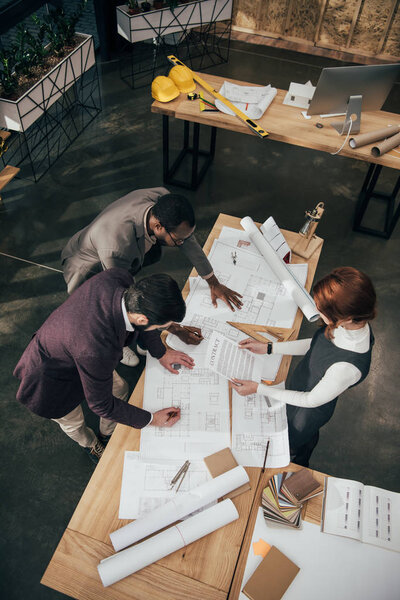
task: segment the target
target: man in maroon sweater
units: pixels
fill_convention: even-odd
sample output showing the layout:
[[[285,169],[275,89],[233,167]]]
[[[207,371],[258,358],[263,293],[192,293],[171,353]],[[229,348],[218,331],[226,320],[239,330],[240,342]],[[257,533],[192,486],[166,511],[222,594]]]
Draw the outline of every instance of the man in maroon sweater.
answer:
[[[118,422],[140,429],[149,424],[161,427],[174,425],[180,418],[179,408],[171,407],[152,413],[128,404],[128,385],[115,371],[125,345],[137,341],[168,370],[177,374],[172,364],[178,363],[192,369],[194,362],[188,355],[166,348],[161,341],[158,329],[168,327],[172,321],[179,322],[184,318],[186,307],[177,283],[167,275],[153,275],[135,283],[129,272],[118,268],[113,268],[96,275],[84,283],[58,308],[53,312],[34,335],[15,368],[14,375],[21,381],[16,398],[37,415],[56,421],[67,435],[79,443],[96,463],[103,452],[105,443]],[[100,433],[98,437],[86,426],[80,404],[85,398],[89,408],[100,416]]]

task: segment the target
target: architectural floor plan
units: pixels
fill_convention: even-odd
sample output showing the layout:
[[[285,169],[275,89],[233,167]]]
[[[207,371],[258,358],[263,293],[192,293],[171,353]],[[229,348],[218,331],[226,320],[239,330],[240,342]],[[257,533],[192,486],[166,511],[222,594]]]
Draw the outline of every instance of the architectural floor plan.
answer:
[[[235,394],[232,403],[232,436],[230,430],[229,393],[227,380],[206,368],[207,342],[215,331],[236,343],[248,336],[226,323],[227,321],[283,327],[292,327],[297,310],[297,306],[244,232],[223,227],[220,238],[214,242],[208,257],[219,281],[243,295],[243,308],[233,312],[219,299],[217,309],[212,305],[208,283],[198,277],[191,279],[184,324],[200,327],[204,338],[198,346],[188,346],[172,335],[168,336],[167,343],[174,348],[187,353],[194,358],[196,365],[193,370],[182,368],[178,375],[170,374],[155,359],[148,357],[147,361],[144,400],[144,408],[153,412],[171,406],[180,406],[182,419],[172,428],[161,428],[147,427],[141,432],[141,452],[145,457],[200,458],[230,445],[239,463],[245,466],[262,466],[266,443],[270,439],[269,456],[266,466],[283,466],[289,463],[289,454],[285,406],[268,403],[263,397],[243,398]],[[262,377],[269,380],[275,379],[282,358],[278,355],[265,356]],[[290,265],[298,279],[305,283],[307,275],[307,265]]]

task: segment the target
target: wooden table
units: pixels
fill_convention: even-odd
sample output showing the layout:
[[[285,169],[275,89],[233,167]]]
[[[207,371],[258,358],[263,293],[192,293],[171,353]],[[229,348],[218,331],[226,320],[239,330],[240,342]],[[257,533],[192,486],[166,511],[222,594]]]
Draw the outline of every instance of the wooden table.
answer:
[[[279,470],[267,470],[263,475],[260,468],[247,468],[252,489],[232,499],[240,515],[238,520],[127,578],[107,588],[103,587],[96,567],[100,560],[114,553],[108,534],[130,521],[118,519],[119,500],[124,454],[125,450],[139,450],[140,431],[119,423],[66,529],[41,581],[45,585],[80,600],[207,600],[235,600],[238,596],[262,489],[270,476]],[[238,218],[220,214],[203,248],[207,254],[224,225],[241,229]],[[304,516],[309,521],[319,523],[321,511],[321,497],[308,501]],[[137,406],[143,406],[144,372],[129,401]],[[310,259],[306,287],[310,289],[320,254],[320,247]],[[282,231],[291,247],[298,239],[298,233]],[[286,377],[290,364],[290,357],[284,357],[280,373]],[[298,309],[294,325],[298,336],[303,314]],[[300,258],[293,255],[293,262],[304,262]],[[323,474],[315,473],[317,479],[322,482]],[[189,291],[188,282],[184,289],[185,297]],[[292,470],[298,470],[297,465],[291,465]]]
[[[196,189],[214,158],[216,142],[216,130],[221,129],[252,135],[255,139],[255,143],[268,144],[268,139],[332,154],[337,151],[345,140],[345,136],[340,136],[329,122],[339,121],[341,117],[321,119],[319,115],[314,115],[307,121],[301,114],[301,109],[282,104],[287,91],[278,89],[276,97],[263,116],[256,122],[270,134],[266,139],[259,138],[237,117],[218,112],[200,112],[198,101],[190,101],[184,93],[170,103],[152,102],[151,111],[163,115],[163,162],[164,182],[189,188]],[[394,201],[400,186],[400,177],[391,195],[378,194],[374,190],[382,168],[387,167],[400,170],[399,155],[393,150],[380,157],[371,156],[371,144],[353,150],[347,143],[341,151],[340,155],[367,162],[370,166],[360,194],[354,220],[354,230],[361,231],[389,238],[400,215],[400,209],[394,213]],[[361,226],[361,222],[371,197],[388,198],[387,219],[384,232]],[[381,111],[362,112],[360,133],[383,128],[390,124],[400,124],[400,118],[398,114]],[[169,146],[169,117],[184,121],[183,147],[174,163],[170,167]],[[249,83],[202,73],[201,77],[218,91],[225,80],[241,85],[256,85]],[[199,150],[200,125],[207,125],[211,127],[211,135],[209,151]],[[189,153],[192,157],[190,181],[175,178],[176,173]],[[196,91],[201,92],[204,98],[214,102],[214,97],[197,84]],[[193,122],[193,144],[189,144],[189,124]],[[315,123],[323,121],[323,128],[317,128]],[[199,164],[202,156],[205,160],[199,171]]]

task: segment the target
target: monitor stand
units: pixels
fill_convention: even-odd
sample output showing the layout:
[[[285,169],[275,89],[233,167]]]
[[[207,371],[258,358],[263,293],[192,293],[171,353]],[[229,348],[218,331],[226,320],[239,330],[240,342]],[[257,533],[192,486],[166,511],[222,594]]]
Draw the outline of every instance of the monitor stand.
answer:
[[[345,119],[343,122],[336,122],[330,124],[342,135],[346,135],[350,133],[359,133],[360,130],[361,114],[362,95],[356,95],[354,96],[350,96],[348,103],[347,108]]]

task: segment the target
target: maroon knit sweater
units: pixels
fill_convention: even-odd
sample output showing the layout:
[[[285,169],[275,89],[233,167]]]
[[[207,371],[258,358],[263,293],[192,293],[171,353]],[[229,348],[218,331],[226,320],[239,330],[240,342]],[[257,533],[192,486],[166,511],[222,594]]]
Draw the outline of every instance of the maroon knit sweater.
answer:
[[[121,306],[123,292],[134,282],[129,272],[118,268],[112,268],[94,276],[83,284],[59,307],[49,317],[34,335],[15,368],[14,375],[21,381],[16,398],[33,412],[45,418],[61,418],[78,406],[85,398],[90,409],[101,417],[137,428],[146,426],[150,419],[150,413],[120,400],[112,395],[112,375],[122,356],[122,350],[125,345],[139,339],[140,345],[146,347],[154,357],[159,358],[166,352],[158,331],[127,333]]]

